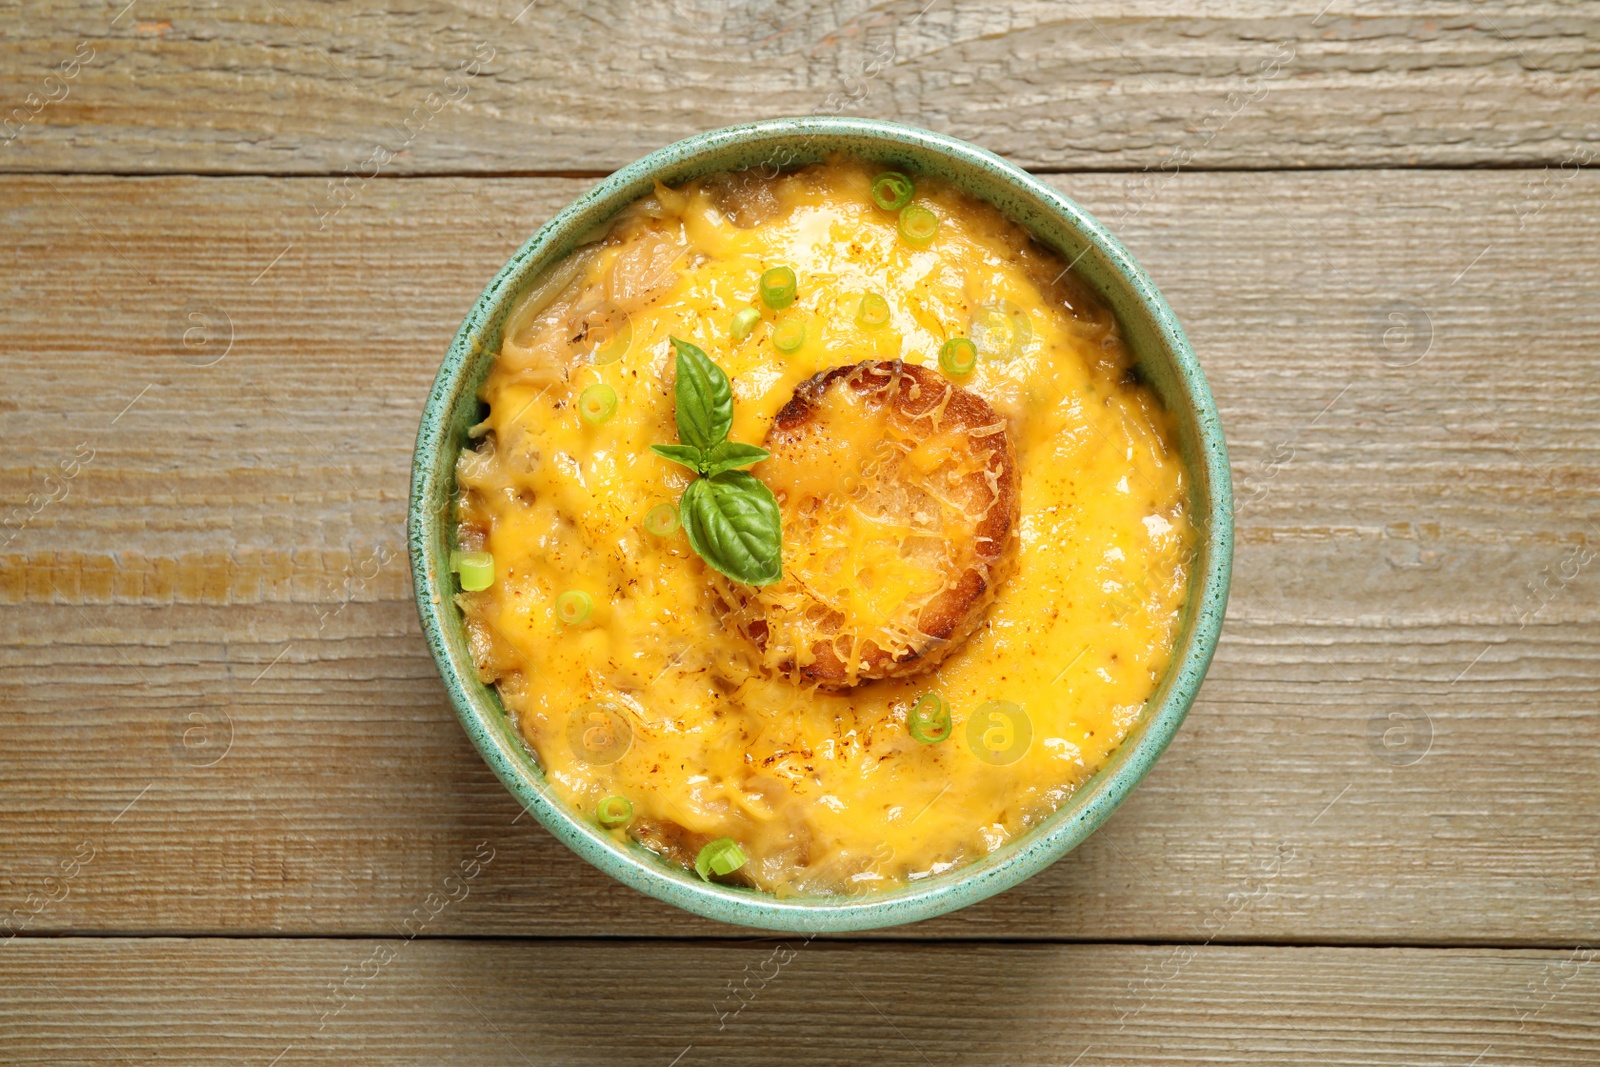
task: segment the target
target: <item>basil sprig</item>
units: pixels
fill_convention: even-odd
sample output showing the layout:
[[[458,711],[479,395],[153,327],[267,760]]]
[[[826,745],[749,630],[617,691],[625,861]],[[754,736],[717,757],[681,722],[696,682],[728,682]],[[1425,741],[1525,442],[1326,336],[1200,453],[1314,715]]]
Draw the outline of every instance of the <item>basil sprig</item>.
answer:
[[[726,440],[732,426],[732,395],[728,377],[699,347],[676,338],[670,339],[676,354],[675,412],[680,444],[650,446],[658,455],[686,466],[700,476],[685,489],[679,504],[680,518],[692,548],[713,569],[736,581],[754,585],[772,584],[782,577],[782,534],[780,514],[772,491],[762,482],[743,468],[769,457],[769,453],[760,447]]]

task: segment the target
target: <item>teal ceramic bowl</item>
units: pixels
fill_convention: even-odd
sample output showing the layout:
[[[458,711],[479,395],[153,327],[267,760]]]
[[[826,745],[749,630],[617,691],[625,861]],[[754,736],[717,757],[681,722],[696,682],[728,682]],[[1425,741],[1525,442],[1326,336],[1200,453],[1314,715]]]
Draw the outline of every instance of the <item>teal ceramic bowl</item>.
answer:
[[[706,133],[663,148],[609,176],[543,226],[490,282],[457,333],[427,400],[415,449],[408,533],[414,584],[423,629],[464,729],[502,782],[546,828],[583,858],[626,885],[700,915],[744,926],[814,933],[867,930],[929,918],[974,903],[1015,885],[1067,854],[1100,826],[1149,770],[1171,740],[1196,696],[1218,640],[1228,591],[1232,544],[1231,486],[1222,428],[1207,384],[1180,325],[1154,284],[1117,239],[1075,202],[1004,160],[969,144],[916,128],[862,119],[816,117],[765,121]],[[911,173],[937,175],[996,207],[1064,257],[1113,310],[1144,377],[1175,417],[1179,447],[1191,477],[1193,515],[1200,537],[1189,594],[1169,672],[1117,753],[1060,809],[1027,833],[979,861],[897,890],[864,897],[778,898],[758,891],[708,883],[635,844],[623,846],[557,798],[492,690],[476,680],[448,563],[455,457],[481,414],[476,394],[500,345],[503,320],[518,299],[575,248],[598,237],[618,210],[651,191],[653,178],[672,185],[712,172],[759,166],[788,167],[818,161],[838,152]]]

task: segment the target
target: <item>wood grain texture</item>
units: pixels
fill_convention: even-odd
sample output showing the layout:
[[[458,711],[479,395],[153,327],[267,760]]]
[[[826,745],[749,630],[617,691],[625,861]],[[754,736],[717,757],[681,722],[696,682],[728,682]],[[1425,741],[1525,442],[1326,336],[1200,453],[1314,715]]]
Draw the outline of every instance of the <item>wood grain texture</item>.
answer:
[[[1241,0],[1201,4],[955,0],[833,3],[656,0],[647,4],[437,0],[386,11],[294,0],[239,6],[188,0],[129,8],[81,1],[74,4],[28,4],[0,37],[0,170],[35,172],[384,174],[607,171],[677,138],[732,123],[787,114],[856,114],[902,120],[970,139],[1030,167],[1092,169],[1558,164],[1600,140],[1590,105],[1600,84],[1600,13],[1583,4],[1396,0],[1375,4]]]
[[[483,841],[498,852],[471,895],[429,928],[438,934],[727,935],[730,930],[644,899],[590,870],[519,812],[461,735],[420,637],[401,553],[410,449],[427,385],[462,314],[517,243],[588,183],[557,179],[371,181],[320,226],[321,180],[13,177],[0,182],[3,305],[0,491],[12,523],[0,535],[0,840],[6,841],[0,903],[25,932],[389,934]],[[1600,582],[1596,582],[1600,288],[1594,244],[1600,183],[1586,171],[1531,190],[1523,173],[1180,174],[1146,186],[1120,174],[1052,178],[1115,227],[1156,278],[1190,331],[1221,405],[1242,497],[1236,577],[1224,645],[1188,724],[1148,780],[1106,828],[1050,871],[990,902],[892,936],[1539,945],[1593,944],[1600,921],[1600,870],[1593,828],[1600,811]]]
[[[132,1062],[302,1064],[339,1062],[609,1065],[795,1064],[995,1064],[1042,1065],[1318,1063],[1327,1065],[1590,1064],[1600,1055],[1595,992],[1600,970],[1591,953],[1475,950],[1377,950],[1076,945],[871,945],[797,941],[715,945],[671,943],[73,939],[13,943],[0,951],[0,1037],[10,1063],[68,1065]]]

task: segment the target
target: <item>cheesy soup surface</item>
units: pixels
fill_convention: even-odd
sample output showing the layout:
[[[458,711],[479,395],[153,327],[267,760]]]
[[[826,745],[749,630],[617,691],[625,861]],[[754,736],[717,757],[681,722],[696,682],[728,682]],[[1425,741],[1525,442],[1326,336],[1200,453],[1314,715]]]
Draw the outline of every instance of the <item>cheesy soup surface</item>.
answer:
[[[459,596],[481,678],[493,684],[562,800],[593,819],[605,800],[613,830],[689,866],[709,843],[730,837],[746,862],[721,878],[785,895],[870,892],[942,872],[995,850],[1058,808],[1116,749],[1166,672],[1185,598],[1191,544],[1187,481],[1167,415],[1136,375],[1113,316],[1051,255],[994,210],[933,179],[916,178],[914,202],[938,218],[932,240],[914,244],[870,194],[876,167],[842,159],[766,180],[748,171],[662,188],[623,212],[604,238],[575,252],[517,307],[480,396],[489,410],[457,464],[459,549],[493,555],[493,583]],[[676,443],[672,336],[700,347],[731,379],[734,441],[760,446],[797,389],[819,374],[856,364],[914,364],[983,400],[1000,419],[1015,455],[1016,515],[1006,573],[996,574],[977,624],[930,669],[830,690],[756,642],[736,620],[745,592],[710,570],[661,506],[676,504],[695,473],[651,452],[650,445]],[[877,442],[848,440],[811,463],[777,455],[750,468],[785,503],[803,486],[824,496],[834,571],[870,578],[872,609],[887,612],[917,589],[917,571],[897,571],[907,538],[892,514],[859,506],[856,483],[871,476]],[[907,725],[914,704],[929,693],[948,705],[952,727],[931,742]],[[796,299],[777,311],[762,302],[758,279],[777,265],[796,272]],[[949,339],[971,338],[979,357],[969,374],[939,364]],[[615,410],[599,419],[578,399],[597,384],[615,391]],[[739,340],[734,316],[752,306],[760,317]],[[785,526],[784,568],[796,569],[794,535]]]

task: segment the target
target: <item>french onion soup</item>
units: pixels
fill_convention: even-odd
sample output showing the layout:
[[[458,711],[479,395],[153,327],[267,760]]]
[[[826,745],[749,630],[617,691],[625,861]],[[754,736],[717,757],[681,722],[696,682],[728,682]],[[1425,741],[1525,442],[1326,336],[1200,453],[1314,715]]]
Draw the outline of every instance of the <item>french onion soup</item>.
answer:
[[[516,307],[480,396],[488,410],[456,464],[459,595],[479,676],[493,685],[557,794],[576,811],[709,879],[787,894],[847,894],[900,886],[988,854],[1056,810],[1117,748],[1166,672],[1185,599],[1192,543],[1187,478],[1166,412],[1138,376],[1113,316],[1061,260],[996,211],[942,183],[841,159],[770,177],[749,170],[662,187],[621,213],[602,238],[575,251]]]

